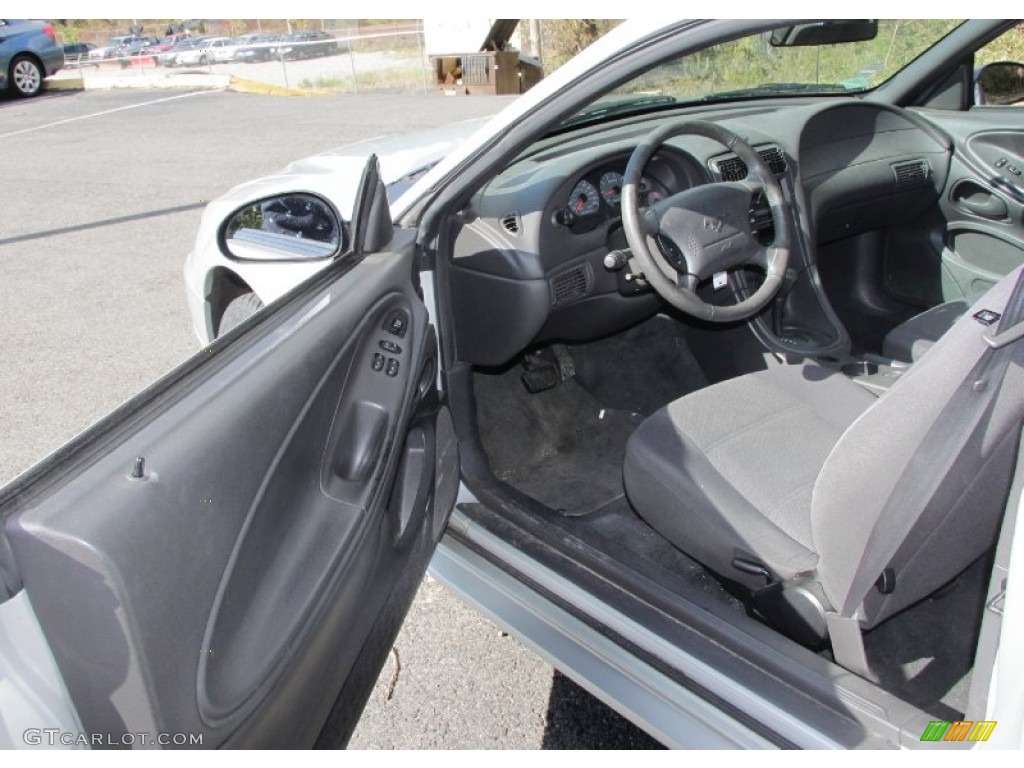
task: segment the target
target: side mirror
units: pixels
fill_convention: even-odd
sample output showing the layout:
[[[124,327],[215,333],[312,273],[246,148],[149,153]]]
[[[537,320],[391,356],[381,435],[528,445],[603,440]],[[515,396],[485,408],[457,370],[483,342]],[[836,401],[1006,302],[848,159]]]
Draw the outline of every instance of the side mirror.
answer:
[[[346,245],[344,226],[339,216],[325,200],[308,193],[295,193],[267,198],[245,206],[228,217],[222,231],[222,245],[228,254],[236,259],[268,261],[304,261],[330,258],[341,252]]]
[[[987,64],[976,71],[975,80],[975,105],[1013,105],[1024,101],[1024,64],[1013,62],[1003,61]]]

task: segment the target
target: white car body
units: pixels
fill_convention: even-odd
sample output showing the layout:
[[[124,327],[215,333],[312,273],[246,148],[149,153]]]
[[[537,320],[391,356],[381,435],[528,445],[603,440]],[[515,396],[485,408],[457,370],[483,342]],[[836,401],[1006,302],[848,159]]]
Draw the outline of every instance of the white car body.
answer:
[[[234,38],[230,40],[226,44],[216,47],[213,52],[213,60],[219,63],[233,61],[239,49],[250,44],[252,39],[258,35],[248,35],[240,38]]]
[[[221,50],[231,42],[230,38],[222,37],[217,38],[211,38],[204,41],[201,46],[193,49],[181,52],[174,63],[178,66],[194,66],[214,61],[216,58],[216,53]]]
[[[281,262],[242,261],[225,254],[219,243],[219,230],[225,219],[234,211],[264,198],[296,189],[303,189],[330,199],[346,222],[350,219],[358,183],[368,155],[374,153],[379,157],[383,181],[391,187],[389,198],[402,180],[432,166],[455,150],[491,118],[484,118],[455,123],[444,128],[366,140],[290,163],[281,173],[244,183],[209,203],[204,211],[194,247],[185,260],[184,272],[188,305],[195,333],[202,346],[215,339],[219,318],[214,316],[209,297],[214,294],[217,281],[229,276],[246,284],[264,304],[271,302],[330,263],[330,259]]]

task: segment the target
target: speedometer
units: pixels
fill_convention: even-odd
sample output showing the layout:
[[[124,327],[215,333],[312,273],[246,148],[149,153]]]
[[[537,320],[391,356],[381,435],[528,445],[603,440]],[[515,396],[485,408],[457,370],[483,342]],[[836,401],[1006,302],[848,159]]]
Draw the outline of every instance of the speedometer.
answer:
[[[617,172],[611,171],[602,175],[600,179],[600,194],[609,205],[618,205],[621,200],[622,187],[623,181],[623,175]]]
[[[569,196],[568,205],[569,210],[578,217],[585,217],[597,213],[599,206],[599,197],[598,192],[592,183],[586,180],[580,180],[573,189]]]

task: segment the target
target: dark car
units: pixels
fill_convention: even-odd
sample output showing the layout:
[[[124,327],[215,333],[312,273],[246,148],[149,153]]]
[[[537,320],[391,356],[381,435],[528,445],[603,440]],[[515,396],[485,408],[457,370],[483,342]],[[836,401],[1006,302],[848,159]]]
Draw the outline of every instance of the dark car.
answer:
[[[339,51],[338,40],[324,32],[307,31],[285,36],[276,50],[275,56],[287,59],[300,59],[336,55]]]
[[[62,45],[65,59],[65,67],[70,68],[78,68],[88,60],[89,52],[97,47],[95,44],[86,42],[80,42]]]
[[[249,43],[239,48],[235,54],[235,60],[244,62],[267,61],[276,56],[274,44],[281,40],[281,35],[267,34],[258,36],[249,41]]]
[[[159,40],[154,37],[143,37],[131,41],[119,49],[118,54],[132,56],[144,53],[149,54],[151,47],[159,44]]]
[[[42,89],[43,79],[57,72],[65,63],[64,52],[57,43],[53,27],[43,21],[29,20],[0,19],[0,90],[11,90],[19,96],[27,97],[37,95]]]

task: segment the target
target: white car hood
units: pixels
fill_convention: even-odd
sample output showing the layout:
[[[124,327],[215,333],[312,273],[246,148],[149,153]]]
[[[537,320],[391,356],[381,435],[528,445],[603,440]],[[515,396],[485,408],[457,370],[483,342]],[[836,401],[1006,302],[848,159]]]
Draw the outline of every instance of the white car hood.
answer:
[[[333,203],[344,219],[350,220],[357,187],[369,154],[378,155],[383,182],[388,185],[399,183],[411,175],[433,165],[450,153],[491,118],[483,118],[454,123],[444,127],[406,134],[391,135],[365,140],[292,162],[279,173],[243,183],[210,203],[204,216],[204,225],[207,217],[213,215],[217,223],[233,210],[253,201],[275,194],[298,191],[309,191],[325,197]]]

